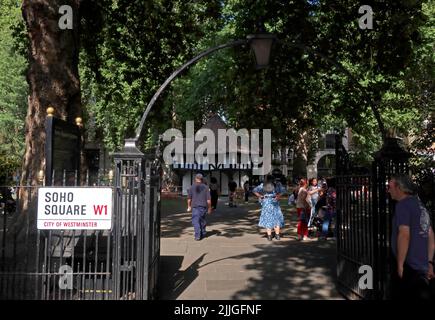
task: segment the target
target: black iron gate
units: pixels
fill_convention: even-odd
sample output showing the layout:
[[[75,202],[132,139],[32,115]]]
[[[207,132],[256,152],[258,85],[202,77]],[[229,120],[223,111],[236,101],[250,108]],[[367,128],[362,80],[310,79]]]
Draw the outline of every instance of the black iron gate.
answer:
[[[113,236],[109,230],[37,230],[36,211],[38,188],[42,185],[43,175],[39,187],[28,182],[26,186],[2,187],[3,191],[10,195],[8,199],[16,205],[14,210],[1,209],[1,226],[2,236],[0,244],[1,250],[0,279],[0,299],[36,299],[40,300],[87,299],[99,300],[112,299],[112,256]],[[52,172],[51,185],[61,187],[78,187],[78,171],[69,172],[65,170],[61,173]],[[90,179],[98,182],[98,186],[108,187],[111,183],[106,173],[99,172],[96,177],[87,176],[85,184],[87,186]],[[26,196],[29,208],[24,209],[19,206],[21,196]]]
[[[390,177],[394,174],[410,174],[408,162],[410,154],[401,147],[397,138],[386,138],[382,147],[375,155],[371,168],[362,168],[353,166],[348,154],[341,142],[341,137],[336,135],[336,158],[337,174],[336,178],[337,196],[337,266],[338,288],[341,293],[348,298],[355,299],[389,299],[391,295],[391,249],[390,242],[392,219],[394,212],[394,203],[389,197],[387,187]],[[367,274],[367,265],[373,272],[373,288],[366,288],[365,285],[360,286],[360,280],[363,274]],[[430,208],[433,222],[433,208]]]
[[[115,200],[114,204],[117,212],[114,233],[116,245],[114,249],[114,288],[115,296],[139,299],[152,299],[156,297],[160,250],[160,204],[161,172],[159,160],[159,150],[151,154],[144,154],[136,148],[135,140],[127,141],[123,152],[115,154]]]
[[[127,148],[122,152],[114,155],[115,163],[113,198],[112,230],[36,230],[36,209],[37,199],[27,199],[34,206],[25,211],[0,209],[2,236],[0,240],[1,253],[0,276],[0,299],[74,300],[115,300],[148,299],[156,298],[160,248],[160,203],[161,173],[158,153],[144,154],[135,148]],[[64,172],[62,180],[52,185],[73,187],[78,185],[77,172],[71,173]],[[25,194],[30,197],[36,197],[38,186],[15,186],[15,194]],[[96,179],[106,185],[112,185],[112,178],[108,180]],[[73,181],[73,185],[68,185],[68,181]],[[21,192],[25,188],[30,192]],[[53,173],[53,178],[60,175]],[[75,178],[68,180],[68,175]]]

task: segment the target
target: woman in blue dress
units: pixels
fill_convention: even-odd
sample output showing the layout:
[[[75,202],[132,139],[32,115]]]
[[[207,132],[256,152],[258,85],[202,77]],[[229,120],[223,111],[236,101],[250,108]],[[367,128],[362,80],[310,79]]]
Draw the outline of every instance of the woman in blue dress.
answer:
[[[272,229],[276,230],[275,231],[275,239],[280,241],[280,228],[284,227],[284,218],[282,213],[280,207],[279,203],[280,195],[282,191],[280,186],[274,183],[274,178],[271,176],[267,178],[265,183],[262,183],[253,190],[253,192],[259,199],[260,203],[262,207],[261,212],[259,223],[258,225],[261,227],[266,228],[267,234],[267,238],[270,242],[272,239]]]

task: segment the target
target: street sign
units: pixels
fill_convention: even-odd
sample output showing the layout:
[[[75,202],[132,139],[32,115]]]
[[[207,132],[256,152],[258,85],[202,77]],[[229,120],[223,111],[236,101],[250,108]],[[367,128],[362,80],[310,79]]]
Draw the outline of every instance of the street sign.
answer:
[[[72,188],[52,187],[43,187],[38,190],[38,199],[37,228],[41,230],[110,230],[112,219],[112,188],[94,188],[76,187]]]

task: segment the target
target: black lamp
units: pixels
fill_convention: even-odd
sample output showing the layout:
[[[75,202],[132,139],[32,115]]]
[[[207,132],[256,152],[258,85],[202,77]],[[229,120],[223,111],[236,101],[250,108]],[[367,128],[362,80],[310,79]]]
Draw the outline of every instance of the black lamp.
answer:
[[[247,36],[247,38],[253,52],[254,52],[256,61],[256,69],[262,69],[268,67],[270,59],[271,52],[272,46],[277,37],[273,34],[267,33],[261,33],[257,34],[252,34]]]

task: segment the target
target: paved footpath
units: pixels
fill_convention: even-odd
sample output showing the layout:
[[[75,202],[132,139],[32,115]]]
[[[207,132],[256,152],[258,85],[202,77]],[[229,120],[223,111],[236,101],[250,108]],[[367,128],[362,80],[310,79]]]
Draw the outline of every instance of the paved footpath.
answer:
[[[342,299],[335,287],[336,255],[334,240],[322,241],[313,240],[299,243],[296,239],[296,216],[295,209],[284,205],[282,207],[286,223],[281,240],[267,241],[264,231],[257,227],[259,215],[259,205],[253,201],[248,204],[241,204],[236,208],[229,208],[224,201],[219,200],[218,209],[207,217],[207,237],[200,241],[194,241],[190,215],[186,210],[186,199],[164,199],[162,204],[161,245],[161,269],[159,287],[159,299],[201,300],[206,299],[238,300],[305,299]]]

